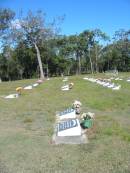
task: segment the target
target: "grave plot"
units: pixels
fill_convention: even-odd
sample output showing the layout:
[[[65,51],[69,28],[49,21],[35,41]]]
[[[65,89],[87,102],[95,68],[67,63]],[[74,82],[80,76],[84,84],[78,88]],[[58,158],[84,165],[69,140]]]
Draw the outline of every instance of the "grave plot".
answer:
[[[104,86],[102,87],[106,87],[109,88],[113,90],[120,90],[121,89],[121,85],[118,85],[114,83],[111,83],[111,79],[97,79],[85,77],[85,78],[82,79],[87,80],[93,83],[94,83]],[[118,79],[119,79],[119,78],[118,77]]]
[[[38,80],[37,82],[31,85],[30,85],[23,87],[17,87],[16,90],[17,93],[13,94],[10,94],[6,96],[2,96],[2,98],[9,99],[18,98],[21,94],[23,89],[26,90],[31,90],[35,87],[36,87],[42,83],[44,82],[42,80]]]
[[[11,94],[9,95],[4,97],[5,99],[9,99],[18,98],[19,96],[19,94]]]
[[[64,91],[68,91],[69,89],[69,85],[65,85],[61,87],[61,90]]]
[[[119,81],[122,81],[123,79],[118,77],[113,80]]]
[[[130,82],[130,77],[125,81]]]
[[[36,83],[32,85],[34,86],[32,87],[36,87],[40,84]]]
[[[44,80],[40,80],[40,79],[36,81],[37,82],[31,85],[26,86],[25,85],[24,90],[31,90],[35,87],[36,87],[44,82],[42,81]]]
[[[86,134],[87,129],[92,127],[94,117],[94,113],[89,112],[87,113],[83,113],[81,117],[81,107],[82,103],[80,101],[76,100],[75,100],[72,105],[73,106],[61,112],[57,112],[56,115],[56,122],[54,128],[54,134],[52,138],[52,142],[55,144],[77,144],[88,143],[88,140]]]
[[[55,144],[76,144],[87,143],[88,141],[86,135],[82,133],[82,131],[79,120],[77,119],[72,119],[70,120],[62,121],[56,124],[55,128],[54,132],[55,131],[54,135],[53,135],[52,139]]]
[[[73,88],[74,84],[74,82],[73,84],[72,82],[68,84],[61,87],[62,92],[63,91],[67,91]]]
[[[31,85],[24,87],[24,90],[29,90],[33,89],[32,85]]]

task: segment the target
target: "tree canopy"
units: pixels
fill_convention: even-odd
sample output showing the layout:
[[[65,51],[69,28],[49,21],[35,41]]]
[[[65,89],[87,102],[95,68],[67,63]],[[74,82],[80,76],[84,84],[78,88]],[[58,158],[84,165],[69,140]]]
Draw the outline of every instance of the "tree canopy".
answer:
[[[63,74],[68,75],[86,73],[93,73],[102,72],[114,69],[121,71],[130,71],[130,30],[118,29],[120,30],[116,31],[112,39],[110,39],[108,35],[99,29],[98,28],[91,30],[87,29],[82,32],[78,34],[66,36],[56,32],[57,28],[58,27],[54,27],[54,21],[49,24],[46,23],[46,15],[41,11],[37,11],[36,13],[28,12],[26,16],[18,18],[16,18],[15,14],[12,10],[8,9],[0,9],[0,25],[1,47],[2,47],[0,55],[0,77],[3,80],[13,80],[25,78],[39,77],[44,78],[44,76],[55,76]],[[8,40],[12,39],[12,42],[8,41]]]

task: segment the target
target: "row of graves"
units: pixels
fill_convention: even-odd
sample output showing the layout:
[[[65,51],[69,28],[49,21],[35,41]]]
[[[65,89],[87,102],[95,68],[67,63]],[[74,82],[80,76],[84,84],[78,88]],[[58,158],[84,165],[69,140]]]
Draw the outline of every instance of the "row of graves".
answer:
[[[21,96],[23,90],[31,90],[35,88],[44,82],[43,81],[43,80],[40,79],[38,80],[33,84],[22,87],[17,87],[16,89],[16,93],[10,94],[6,96],[4,96],[5,99],[9,99],[18,98]],[[49,79],[50,78],[46,79],[49,80]]]
[[[97,78],[99,79],[85,77],[85,78],[82,79],[92,82],[93,83],[95,83],[101,85],[104,87],[109,88],[113,90],[120,90],[121,86],[121,85],[113,83],[113,82],[110,81],[113,79],[107,79]]]
[[[63,111],[59,112],[56,113],[56,121],[54,127],[54,134],[52,138],[52,142],[55,144],[81,144],[88,143],[87,133],[87,129],[92,127],[94,118],[94,113],[89,112],[87,113],[83,113],[81,116],[81,105],[82,105],[79,101],[75,101],[72,106]]]
[[[111,78],[112,80],[121,81],[124,79],[118,77],[116,78]],[[129,76],[126,80],[126,82],[130,82],[130,78]]]
[[[128,79],[123,79],[123,78],[118,76],[119,72],[118,74],[118,70],[110,70],[104,73],[108,76],[109,76],[111,80],[119,81],[126,80],[126,82],[130,82],[130,77],[126,78]],[[110,76],[111,76],[112,77],[110,77]]]
[[[63,85],[61,88],[62,91],[68,91],[73,88],[74,84],[75,83],[70,82],[72,83],[68,83],[68,77],[66,77],[62,80],[64,84]]]
[[[123,81],[123,80],[127,82],[130,82],[130,77],[129,77],[126,79],[125,79],[121,77],[112,77],[109,79],[117,81]]]
[[[130,77],[125,81],[130,82]]]

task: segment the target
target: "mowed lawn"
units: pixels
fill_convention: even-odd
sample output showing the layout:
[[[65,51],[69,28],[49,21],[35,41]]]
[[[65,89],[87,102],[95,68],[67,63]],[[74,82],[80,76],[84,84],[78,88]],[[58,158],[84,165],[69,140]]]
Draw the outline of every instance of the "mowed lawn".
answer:
[[[76,173],[130,173],[130,83],[125,82],[130,73],[124,74],[119,74],[125,79],[122,81],[115,81],[115,83],[120,83],[122,87],[120,91],[112,91],[112,90],[87,81],[83,80],[83,76],[75,76],[69,77],[69,81],[74,83],[74,87],[72,90],[64,92],[59,89],[63,85],[62,78],[51,78],[50,81],[46,81],[35,89],[23,92],[20,98],[16,99],[5,99],[1,97],[15,92],[15,88],[19,86],[23,86],[34,83],[36,80],[26,80],[11,82],[4,82],[0,84],[0,160],[0,173]],[[94,127],[85,135],[88,135],[89,143],[80,145],[54,145],[52,142],[52,138],[55,120],[55,115],[56,111],[61,111],[70,106],[74,100],[78,100],[82,102],[82,112],[94,112],[95,116]],[[104,76],[100,74],[94,77]]]

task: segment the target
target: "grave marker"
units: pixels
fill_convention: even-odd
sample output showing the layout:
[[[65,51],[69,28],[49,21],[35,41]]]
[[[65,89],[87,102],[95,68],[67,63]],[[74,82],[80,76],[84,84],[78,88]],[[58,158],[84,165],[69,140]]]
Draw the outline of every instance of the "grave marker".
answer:
[[[81,129],[80,124],[78,119],[72,119],[70,120],[69,120],[58,123],[57,128],[57,136],[81,136]]]
[[[26,90],[31,90],[33,88],[32,85],[30,85],[23,88]]]
[[[74,109],[70,108],[67,109],[57,114],[57,115],[61,121],[63,119],[76,118],[76,113]]]
[[[19,94],[11,94],[9,95],[4,97],[5,99],[9,99],[18,98],[19,96]]]

